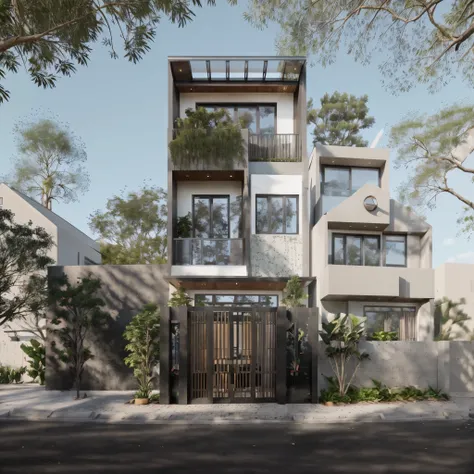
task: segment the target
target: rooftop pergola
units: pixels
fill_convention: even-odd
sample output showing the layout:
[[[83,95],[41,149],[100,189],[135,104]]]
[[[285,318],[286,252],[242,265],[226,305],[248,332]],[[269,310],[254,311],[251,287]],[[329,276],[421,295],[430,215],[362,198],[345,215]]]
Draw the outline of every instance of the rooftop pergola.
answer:
[[[244,57],[236,56],[230,57],[219,56],[215,57],[169,57],[171,70],[175,84],[191,87],[206,84],[258,84],[289,85],[294,86],[298,85],[303,67],[306,61],[305,57],[276,57],[250,56]]]

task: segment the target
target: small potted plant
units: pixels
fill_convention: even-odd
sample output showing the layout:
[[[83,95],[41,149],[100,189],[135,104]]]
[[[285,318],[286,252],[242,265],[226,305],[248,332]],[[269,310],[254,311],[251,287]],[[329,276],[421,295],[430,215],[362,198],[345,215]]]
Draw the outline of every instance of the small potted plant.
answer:
[[[150,395],[149,391],[145,390],[139,390],[135,393],[134,398],[134,404],[139,405],[147,405],[149,402],[149,395]]]

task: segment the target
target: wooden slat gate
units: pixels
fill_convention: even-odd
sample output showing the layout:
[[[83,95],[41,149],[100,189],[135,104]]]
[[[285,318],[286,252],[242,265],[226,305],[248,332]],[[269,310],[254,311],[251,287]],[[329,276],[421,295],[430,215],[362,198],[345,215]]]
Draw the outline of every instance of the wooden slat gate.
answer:
[[[188,314],[190,399],[192,403],[240,402],[255,402],[274,401],[276,397],[276,356],[277,334],[277,309],[262,307],[246,308],[224,307],[189,308]]]

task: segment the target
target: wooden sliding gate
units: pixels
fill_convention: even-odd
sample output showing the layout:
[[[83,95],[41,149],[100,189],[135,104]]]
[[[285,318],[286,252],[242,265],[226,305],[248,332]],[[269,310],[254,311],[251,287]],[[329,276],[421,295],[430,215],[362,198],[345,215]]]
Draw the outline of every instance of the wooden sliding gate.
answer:
[[[276,397],[276,356],[277,334],[277,308],[256,307],[252,308],[203,307],[190,309],[188,314],[190,394],[191,402],[245,402],[274,401]]]

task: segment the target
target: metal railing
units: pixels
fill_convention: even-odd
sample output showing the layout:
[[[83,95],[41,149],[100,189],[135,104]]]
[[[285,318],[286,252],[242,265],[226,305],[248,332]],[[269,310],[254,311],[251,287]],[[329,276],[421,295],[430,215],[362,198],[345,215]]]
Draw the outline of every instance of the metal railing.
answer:
[[[262,135],[250,134],[249,137],[248,151],[249,161],[258,162],[258,161],[271,162],[300,162],[302,159],[302,155],[300,138],[298,134],[282,134]]]
[[[174,265],[244,265],[244,256],[243,239],[213,238],[178,238],[173,240],[173,259]]]

